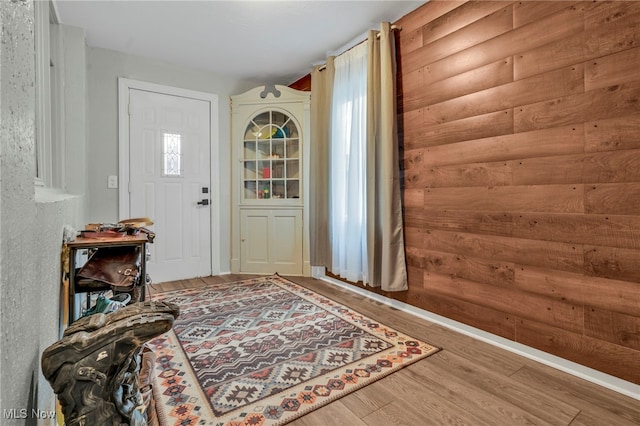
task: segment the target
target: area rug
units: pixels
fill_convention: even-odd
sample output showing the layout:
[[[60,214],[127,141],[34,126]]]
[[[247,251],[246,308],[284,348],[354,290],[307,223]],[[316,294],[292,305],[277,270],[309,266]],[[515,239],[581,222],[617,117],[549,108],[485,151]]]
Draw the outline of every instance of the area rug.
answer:
[[[164,425],[267,426],[284,424],[438,351],[435,347],[406,335],[279,276],[275,275],[230,283],[210,285],[202,288],[161,293],[153,298],[180,305],[181,312],[171,331],[148,342],[156,354],[154,392],[159,417]]]

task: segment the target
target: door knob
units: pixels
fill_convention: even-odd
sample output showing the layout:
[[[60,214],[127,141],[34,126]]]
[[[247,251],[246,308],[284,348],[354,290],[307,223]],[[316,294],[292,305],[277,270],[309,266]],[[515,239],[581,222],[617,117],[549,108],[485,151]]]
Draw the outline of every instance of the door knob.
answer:
[[[197,202],[198,205],[202,205],[205,206],[209,205],[209,199],[202,199],[201,201]]]

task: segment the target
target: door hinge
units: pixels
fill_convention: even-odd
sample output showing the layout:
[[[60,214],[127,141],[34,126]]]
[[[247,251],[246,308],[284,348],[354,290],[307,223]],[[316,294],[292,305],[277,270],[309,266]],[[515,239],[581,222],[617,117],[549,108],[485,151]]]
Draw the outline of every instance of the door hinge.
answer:
[[[132,192],[132,188],[131,181],[129,181],[127,187],[128,193],[131,193]]]

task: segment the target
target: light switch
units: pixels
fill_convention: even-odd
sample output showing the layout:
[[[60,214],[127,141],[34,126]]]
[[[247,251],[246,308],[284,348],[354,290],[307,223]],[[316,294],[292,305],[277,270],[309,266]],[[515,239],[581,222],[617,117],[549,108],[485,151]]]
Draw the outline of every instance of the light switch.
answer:
[[[118,177],[114,175],[110,175],[109,177],[108,175],[108,188],[110,189],[114,189],[118,188]]]

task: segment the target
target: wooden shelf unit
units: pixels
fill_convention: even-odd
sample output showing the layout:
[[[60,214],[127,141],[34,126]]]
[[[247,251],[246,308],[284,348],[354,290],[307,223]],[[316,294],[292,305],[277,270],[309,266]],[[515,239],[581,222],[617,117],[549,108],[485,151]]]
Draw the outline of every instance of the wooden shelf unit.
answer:
[[[146,245],[148,241],[146,234],[139,234],[137,235],[126,235],[121,237],[91,238],[78,237],[73,241],[66,243],[69,250],[68,262],[69,278],[68,323],[71,324],[75,319],[75,298],[76,294],[110,290],[111,286],[105,283],[78,277],[77,270],[81,265],[76,265],[76,259],[78,251],[83,250],[98,250],[102,248],[127,247],[140,247],[140,268],[138,280],[136,286],[140,286],[140,300],[144,300],[146,296],[145,286],[146,282]]]

